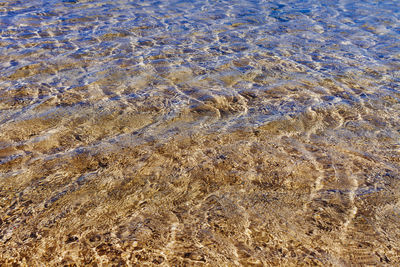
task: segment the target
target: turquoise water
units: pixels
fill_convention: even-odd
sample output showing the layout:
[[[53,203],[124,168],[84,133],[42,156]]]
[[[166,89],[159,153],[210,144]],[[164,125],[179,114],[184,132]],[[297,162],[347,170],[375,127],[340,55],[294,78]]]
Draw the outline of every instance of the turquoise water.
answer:
[[[306,263],[314,265],[348,265],[352,264],[393,265],[400,262],[399,210],[400,134],[400,1],[244,1],[121,1],[80,0],[19,1],[0,1],[0,264],[24,263],[28,265],[91,264],[236,265],[296,265]]]

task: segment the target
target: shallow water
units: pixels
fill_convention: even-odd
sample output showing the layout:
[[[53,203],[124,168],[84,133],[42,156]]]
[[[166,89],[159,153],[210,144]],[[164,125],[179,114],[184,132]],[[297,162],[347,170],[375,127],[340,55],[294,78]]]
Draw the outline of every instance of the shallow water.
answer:
[[[171,265],[176,266],[261,265],[400,265],[400,7],[399,1],[262,1],[207,1],[37,0],[27,1],[8,0],[0,2],[0,265],[69,265]]]

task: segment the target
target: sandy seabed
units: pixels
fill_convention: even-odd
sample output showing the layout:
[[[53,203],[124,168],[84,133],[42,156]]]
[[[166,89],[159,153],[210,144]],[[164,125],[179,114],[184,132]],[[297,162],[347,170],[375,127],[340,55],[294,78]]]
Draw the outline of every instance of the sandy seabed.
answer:
[[[360,266],[400,266],[400,119],[399,10],[398,1],[305,1],[174,1],[77,0],[61,1],[9,1],[0,1],[0,266]]]

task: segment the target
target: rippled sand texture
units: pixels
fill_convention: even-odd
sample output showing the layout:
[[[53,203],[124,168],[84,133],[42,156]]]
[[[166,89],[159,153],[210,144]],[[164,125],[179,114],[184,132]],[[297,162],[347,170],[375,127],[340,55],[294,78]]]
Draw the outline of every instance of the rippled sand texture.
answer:
[[[196,266],[289,266],[310,265],[333,266],[400,266],[400,7],[398,1],[260,1],[131,1],[114,0],[24,1],[9,0],[0,3],[0,265],[44,266],[76,265],[119,266],[131,265]]]

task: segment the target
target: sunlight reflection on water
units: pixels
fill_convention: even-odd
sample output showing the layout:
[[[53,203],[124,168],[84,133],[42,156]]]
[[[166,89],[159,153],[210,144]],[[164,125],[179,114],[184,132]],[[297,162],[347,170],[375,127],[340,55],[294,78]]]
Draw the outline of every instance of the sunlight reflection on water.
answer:
[[[0,265],[25,262],[29,265],[89,264],[244,265],[298,265],[305,262],[314,265],[395,265],[400,262],[399,208],[400,132],[400,22],[400,5],[398,1],[262,1],[136,1],[80,0],[24,1],[10,0],[0,2]]]

